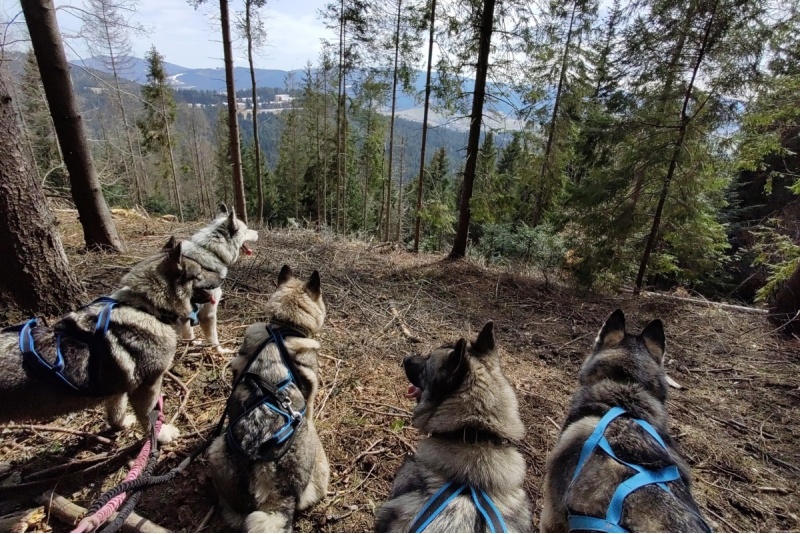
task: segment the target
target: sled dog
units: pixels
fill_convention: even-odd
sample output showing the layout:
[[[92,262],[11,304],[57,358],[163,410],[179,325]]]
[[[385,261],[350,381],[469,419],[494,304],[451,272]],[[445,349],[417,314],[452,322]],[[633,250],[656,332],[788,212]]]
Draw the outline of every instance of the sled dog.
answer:
[[[530,532],[532,519],[528,498],[523,488],[527,465],[513,442],[523,438],[525,430],[519,414],[516,395],[501,369],[499,356],[496,352],[492,321],[488,322],[472,344],[463,339],[436,349],[427,355],[411,355],[404,359],[403,366],[410,384],[407,396],[417,400],[411,423],[424,434],[414,455],[407,458],[397,473],[388,501],[377,510],[375,528],[377,532]]]
[[[5,329],[0,334],[0,406],[0,422],[48,419],[105,403],[108,423],[114,428],[120,428],[132,421],[125,416],[128,398],[138,421],[146,433],[149,429],[148,416],[159,398],[163,376],[171,366],[177,345],[174,323],[192,312],[192,300],[199,303],[211,302],[222,280],[217,272],[206,270],[197,262],[183,254],[183,243],[171,238],[162,251],[134,266],[121,280],[122,287],[112,293],[62,317],[50,328],[33,319],[22,325]],[[159,438],[166,443],[179,435],[172,425],[165,425]]]
[[[218,214],[212,222],[190,237],[185,249],[185,255],[202,265],[204,269],[215,272],[224,279],[230,266],[239,258],[240,254],[253,255],[247,243],[259,240],[258,232],[248,228],[244,222],[237,218],[233,209],[229,210],[225,204],[220,204]],[[220,352],[224,352],[220,347],[217,328],[217,308],[222,295],[222,288],[217,288],[213,294],[213,301],[200,305],[197,311],[197,318],[206,340]],[[193,340],[195,335],[189,319],[181,319],[178,326],[182,340]]]
[[[290,531],[295,511],[308,509],[325,497],[329,479],[329,464],[313,422],[315,396],[319,386],[317,354],[321,345],[311,337],[322,328],[326,313],[317,270],[306,282],[294,277],[290,268],[285,265],[279,275],[277,288],[266,304],[268,323],[252,324],[246,331],[244,340],[232,364],[234,372],[234,387],[227,406],[228,428],[210,445],[209,456],[212,479],[217,490],[225,519],[234,529],[252,532]]]
[[[579,372],[579,387],[573,398],[558,440],[547,461],[544,502],[540,525],[541,532],[557,532],[601,530],[607,532],[701,532],[710,530],[692,496],[690,471],[668,432],[668,415],[666,410],[667,384],[663,363],[666,347],[664,330],[661,320],[653,320],[637,335],[626,333],[624,312],[616,310],[605,321],[595,341],[593,349]]]

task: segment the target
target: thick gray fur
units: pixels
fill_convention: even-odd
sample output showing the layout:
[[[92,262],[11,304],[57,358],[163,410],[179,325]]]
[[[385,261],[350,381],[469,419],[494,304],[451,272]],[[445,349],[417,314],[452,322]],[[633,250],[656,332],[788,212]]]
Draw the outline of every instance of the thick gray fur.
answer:
[[[429,499],[447,482],[464,483],[486,491],[497,506],[510,532],[529,532],[532,520],[529,500],[523,488],[526,471],[525,460],[512,442],[524,438],[525,428],[520,418],[516,395],[502,371],[494,343],[493,324],[489,321],[475,342],[468,345],[464,339],[436,349],[426,356],[415,355],[405,358],[404,366],[408,379],[423,392],[413,412],[412,423],[423,436],[414,455],[407,458],[396,475],[389,498],[376,512],[375,530],[379,532],[408,532],[413,520]],[[427,528],[427,532],[476,532],[480,525],[486,530],[472,501],[467,496],[459,496],[447,506]],[[497,439],[471,441],[468,435],[477,436],[476,431]]]
[[[209,452],[211,473],[222,507],[224,518],[233,528],[250,532],[271,532],[290,531],[295,512],[308,509],[325,497],[329,480],[329,463],[314,426],[314,399],[319,386],[317,354],[320,348],[319,342],[309,338],[322,328],[326,312],[319,284],[319,274],[315,271],[307,282],[294,278],[287,266],[283,268],[276,290],[267,302],[267,316],[274,322],[294,327],[310,337],[286,337],[285,345],[298,370],[297,385],[288,388],[293,408],[297,411],[306,403],[307,411],[303,423],[297,428],[294,440],[284,455],[276,461],[266,461],[257,457],[261,446],[285,420],[262,405],[240,421],[234,428],[235,435],[248,457],[231,448],[224,435],[212,442]],[[237,377],[249,360],[255,358],[249,370],[276,385],[287,376],[288,371],[275,344],[270,344],[258,351],[268,336],[264,322],[248,326],[244,340],[231,365]],[[228,404],[229,422],[236,419],[244,410],[245,405],[256,397],[256,391],[244,382],[237,386]]]
[[[238,260],[242,247],[248,242],[258,241],[258,232],[248,228],[246,224],[236,216],[233,209],[229,210],[224,204],[220,204],[218,214],[212,222],[190,237],[185,246],[185,255],[201,264],[203,268],[218,273],[224,280],[230,266]],[[212,293],[213,301],[199,306],[198,319],[206,341],[223,353],[219,343],[217,327],[217,311],[223,289],[219,288]],[[188,320],[180,320],[178,326],[182,340],[194,340],[194,332]]]
[[[122,287],[109,295],[120,302],[111,311],[108,331],[92,364],[98,366],[96,375],[105,397],[82,397],[72,395],[65,389],[47,381],[25,366],[19,344],[19,332],[0,332],[0,364],[4,372],[0,375],[0,422],[53,419],[58,416],[105,403],[108,423],[112,428],[122,428],[132,421],[125,417],[128,397],[142,429],[148,430],[148,416],[160,395],[163,376],[170,367],[176,350],[177,338],[173,324],[176,317],[187,316],[191,309],[190,301],[194,293],[217,288],[222,280],[216,272],[209,272],[181,253],[182,245],[171,239],[165,250],[140,262],[121,279]],[[52,328],[41,325],[33,329],[36,350],[49,362],[55,362],[55,335],[60,332],[79,338],[91,338],[103,304],[95,304],[66,315],[56,322]],[[64,337],[61,346],[65,361],[65,373],[71,382],[79,387],[88,387],[90,378],[89,367],[90,354],[86,345]],[[160,441],[167,442],[177,437],[177,429],[165,424]]]
[[[615,453],[620,459],[652,469],[660,469],[671,464],[677,466],[682,479],[668,484],[671,494],[655,486],[646,486],[630,494],[624,502],[621,525],[630,532],[700,532],[709,530],[692,496],[690,470],[669,434],[668,417],[665,405],[667,390],[663,361],[666,346],[663,326],[660,320],[651,321],[638,336],[625,332],[625,318],[622,310],[616,310],[606,320],[596,340],[592,351],[579,372],[579,387],[572,400],[569,413],[555,447],[548,458],[543,509],[540,524],[541,532],[568,532],[568,514],[605,518],[610,500],[618,485],[636,472],[598,451],[591,455],[573,484],[574,472],[584,443],[602,416],[612,407],[618,406],[630,412],[613,421],[604,434]],[[646,420],[657,430],[667,446],[666,451],[630,417]]]

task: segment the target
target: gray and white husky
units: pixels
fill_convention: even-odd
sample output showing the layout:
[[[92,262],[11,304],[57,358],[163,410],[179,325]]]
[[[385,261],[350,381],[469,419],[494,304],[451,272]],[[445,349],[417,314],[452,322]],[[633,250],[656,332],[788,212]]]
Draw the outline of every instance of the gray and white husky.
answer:
[[[308,509],[325,497],[329,480],[329,464],[314,424],[314,399],[319,386],[317,354],[321,345],[311,337],[321,329],[326,313],[317,270],[305,281],[295,278],[289,266],[284,266],[279,275],[277,289],[268,300],[265,310],[271,322],[253,324],[247,330],[238,354],[231,366],[235,373],[234,389],[228,402],[229,427],[225,435],[219,437],[210,445],[209,454],[211,473],[226,521],[236,529],[257,532],[290,531],[295,511]],[[281,329],[285,352],[268,331],[268,326]]]
[[[227,275],[228,268],[239,259],[240,254],[253,255],[247,243],[259,240],[258,232],[248,228],[246,224],[237,217],[233,209],[228,210],[225,204],[220,204],[218,214],[212,222],[190,237],[185,247],[184,254],[202,265],[204,269],[215,272],[224,279]],[[213,292],[211,300],[200,306],[197,315],[202,330],[207,341],[220,352],[224,352],[220,347],[217,329],[217,308],[222,295],[221,287]],[[183,340],[194,340],[194,333],[189,319],[182,319],[179,323],[178,327]]]
[[[667,386],[663,362],[666,349],[666,340],[662,322],[658,319],[651,322],[637,335],[626,332],[624,312],[617,310],[606,319],[578,376],[579,384],[557,442],[548,458],[540,528],[542,532],[594,531],[617,532],[705,532],[710,530],[693,497],[690,469],[670,436],[666,406]],[[651,481],[662,475],[664,480],[657,484]]]
[[[516,395],[501,369],[499,356],[496,351],[492,322],[488,322],[472,344],[463,339],[436,349],[427,355],[413,355],[405,358],[403,364],[407,377],[411,383],[407,396],[419,401],[413,411],[412,423],[423,435],[415,454],[407,459],[397,473],[388,500],[376,511],[375,528],[376,532],[493,532],[498,531],[529,532],[532,520],[529,501],[523,487],[527,464],[513,442],[524,437],[525,429],[520,417]],[[452,499],[436,501],[443,491],[451,491]]]
[[[177,344],[174,322],[192,312],[192,301],[207,302],[222,280],[218,273],[204,269],[200,264],[183,254],[183,244],[172,238],[161,252],[136,264],[122,279],[122,287],[111,294],[114,304],[96,302],[63,316],[51,327],[32,322],[27,329],[6,329],[0,332],[0,422],[48,419],[105,403],[108,423],[113,429],[127,426],[132,420],[125,415],[128,397],[137,419],[146,433],[149,427],[148,416],[160,396],[163,376],[171,367]],[[164,425],[159,437],[162,442],[172,441],[179,434],[173,425]],[[27,357],[22,354],[21,339],[29,340],[33,347],[26,347]],[[56,371],[46,370],[51,365]]]

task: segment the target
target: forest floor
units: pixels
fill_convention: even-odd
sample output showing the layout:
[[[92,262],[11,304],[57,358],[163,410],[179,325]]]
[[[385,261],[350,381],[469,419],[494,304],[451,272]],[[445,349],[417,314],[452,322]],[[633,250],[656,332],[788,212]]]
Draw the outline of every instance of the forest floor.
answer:
[[[625,310],[632,332],[653,318],[662,317],[667,330],[667,371],[684,389],[670,391],[671,431],[692,467],[696,498],[716,531],[800,531],[800,342],[779,337],[765,316],[676,301],[655,296],[603,295],[580,292],[498,269],[481,267],[465,262],[443,262],[441,256],[411,253],[299,231],[263,231],[252,256],[243,258],[230,271],[220,309],[220,337],[227,348],[235,350],[246,326],[264,319],[263,307],[284,262],[302,276],[319,269],[329,316],[321,335],[320,373],[322,385],[317,402],[316,425],[332,466],[328,498],[295,520],[296,531],[371,531],[374,509],[386,499],[397,467],[414,448],[419,434],[409,425],[412,403],[403,397],[408,385],[400,366],[403,357],[464,336],[471,339],[488,319],[493,319],[504,371],[515,388],[528,432],[521,449],[528,466],[526,489],[534,506],[534,526],[538,526],[545,458],[554,445],[576,383],[576,375],[604,318],[617,307]],[[200,444],[221,415],[230,384],[227,355],[219,355],[204,345],[180,344],[172,374],[165,382],[165,412],[182,429],[182,438],[165,449],[162,462],[172,467]],[[133,430],[108,434],[99,409],[62,418],[50,425],[110,436],[111,444],[65,433],[23,429],[0,429],[0,486],[29,481],[31,473],[135,445],[140,438]],[[81,252],[82,234],[73,212],[59,212],[60,228],[70,261],[92,298],[109,293],[132,263],[157,250],[172,233],[185,238],[201,225],[115,216],[129,252],[116,256]],[[136,512],[172,531],[225,531],[207,475],[207,462],[201,457],[176,481],[145,491]],[[66,478],[37,492],[54,491],[87,508],[99,493],[124,478],[124,465],[77,480]],[[68,526],[42,514],[28,526],[33,530],[65,530]],[[401,331],[394,311],[421,342],[412,344]],[[23,319],[7,309],[7,321]],[[19,494],[19,503],[35,506]]]

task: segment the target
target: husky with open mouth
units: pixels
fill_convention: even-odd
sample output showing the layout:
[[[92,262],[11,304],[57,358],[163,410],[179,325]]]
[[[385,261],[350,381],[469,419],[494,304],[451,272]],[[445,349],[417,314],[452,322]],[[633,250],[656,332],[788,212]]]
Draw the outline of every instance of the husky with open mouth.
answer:
[[[225,204],[220,204],[218,214],[212,222],[192,236],[186,243],[185,255],[201,264],[205,269],[216,272],[224,279],[230,266],[235,263],[241,254],[252,256],[253,252],[247,244],[258,240],[258,232],[248,228],[246,224],[237,217],[233,209],[229,210]],[[219,302],[222,296],[222,288],[217,288],[210,301],[200,306],[196,313],[196,317],[207,341],[219,351],[223,352],[219,343],[217,328],[217,311]],[[178,324],[179,332],[184,340],[194,340],[194,333],[190,321],[184,319]]]
[[[520,418],[517,397],[501,369],[500,358],[496,352],[492,321],[488,322],[472,344],[462,339],[434,350],[428,355],[414,355],[404,358],[403,367],[410,382],[407,397],[418,402],[413,411],[412,424],[424,435],[414,455],[407,458],[396,475],[388,501],[377,510],[375,528],[377,532],[529,532],[532,520],[529,501],[523,487],[526,471],[525,461],[513,442],[524,437],[525,428]]]

